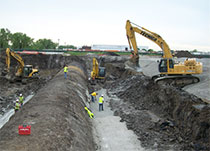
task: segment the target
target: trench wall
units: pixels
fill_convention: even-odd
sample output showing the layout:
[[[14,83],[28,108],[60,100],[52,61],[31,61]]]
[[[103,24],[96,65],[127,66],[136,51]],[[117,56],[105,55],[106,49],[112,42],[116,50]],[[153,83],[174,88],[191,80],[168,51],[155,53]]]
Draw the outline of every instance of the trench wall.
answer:
[[[157,113],[165,119],[170,119],[174,124],[174,128],[178,130],[177,133],[178,135],[174,137],[182,136],[182,143],[188,143],[201,149],[210,149],[210,114],[210,106],[197,97],[182,90],[180,90],[170,86],[163,86],[156,84],[154,84],[152,80],[148,77],[140,75],[134,75],[130,76],[128,75],[127,77],[116,81],[109,86],[109,91],[116,95],[123,100],[130,103],[137,110],[150,110],[155,112],[153,113]],[[128,124],[132,125],[139,120],[137,116]],[[134,128],[136,133],[139,134],[138,126]]]

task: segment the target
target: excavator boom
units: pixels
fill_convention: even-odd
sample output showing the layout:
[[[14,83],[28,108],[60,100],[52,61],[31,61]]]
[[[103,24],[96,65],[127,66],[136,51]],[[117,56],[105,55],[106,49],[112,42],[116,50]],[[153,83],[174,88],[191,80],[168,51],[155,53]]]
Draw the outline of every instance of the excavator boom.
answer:
[[[11,48],[7,48],[6,51],[7,58],[6,56],[7,73],[8,71],[9,73],[10,67],[11,59],[10,55],[11,56],[15,59],[16,59],[19,64],[18,69],[16,73],[17,76],[21,76],[21,75],[23,71],[24,65],[25,67],[24,62],[21,56],[14,52],[9,49]]]
[[[136,43],[136,39],[134,34],[135,32],[138,33],[148,39],[154,42],[162,49],[164,53],[163,58],[172,58],[172,55],[170,49],[168,45],[161,36],[143,27],[142,27],[130,22],[128,19],[126,25],[127,36],[131,41],[134,49],[134,53],[137,54],[138,52],[138,51]],[[137,26],[139,27],[135,27],[130,24],[133,24]]]

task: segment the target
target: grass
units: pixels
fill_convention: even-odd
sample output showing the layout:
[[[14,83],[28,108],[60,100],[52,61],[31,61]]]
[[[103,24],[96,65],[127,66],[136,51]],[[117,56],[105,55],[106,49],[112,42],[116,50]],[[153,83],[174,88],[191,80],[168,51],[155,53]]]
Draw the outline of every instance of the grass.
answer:
[[[65,53],[69,54],[79,56],[85,55],[89,53],[92,53],[98,55],[105,55],[110,53],[110,52],[100,51],[101,52],[89,51],[69,51]],[[119,55],[131,55],[131,52],[111,52],[112,53]],[[159,54],[147,53],[140,53],[140,55],[150,55],[148,56],[152,55],[151,56],[157,55]]]
[[[75,55],[79,56],[89,54],[87,53],[92,53],[98,55],[105,55],[109,53],[110,53],[110,52],[106,52],[102,51],[98,52],[90,51],[69,51],[65,53],[73,55]],[[129,55],[132,53],[128,52],[112,52],[113,53],[120,55]]]

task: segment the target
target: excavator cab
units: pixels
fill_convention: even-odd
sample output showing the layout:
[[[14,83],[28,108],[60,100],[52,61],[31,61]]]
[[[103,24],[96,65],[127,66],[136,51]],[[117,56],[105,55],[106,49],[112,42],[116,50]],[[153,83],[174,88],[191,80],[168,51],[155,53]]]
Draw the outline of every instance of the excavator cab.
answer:
[[[159,70],[160,74],[162,72],[167,72],[167,59],[161,59],[160,63],[159,64]]]
[[[32,65],[26,65],[25,67],[24,65],[23,74],[24,77],[29,77],[29,76],[33,69]]]
[[[99,77],[105,77],[106,71],[105,67],[99,67]]]
[[[174,61],[175,60],[171,59],[164,58],[163,60],[162,58],[159,64],[159,71],[160,73],[167,72],[168,72],[168,67],[170,69],[174,69]]]
[[[38,69],[34,69],[32,65],[25,65],[23,69],[23,77],[33,77],[37,75],[38,73]]]

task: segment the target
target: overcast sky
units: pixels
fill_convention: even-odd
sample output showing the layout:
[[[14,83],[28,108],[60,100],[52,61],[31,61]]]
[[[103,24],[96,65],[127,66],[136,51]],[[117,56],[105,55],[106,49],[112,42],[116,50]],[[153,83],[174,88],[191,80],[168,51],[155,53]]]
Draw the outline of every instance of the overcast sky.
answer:
[[[0,0],[1,11],[0,16],[0,28],[8,28],[12,33],[19,32],[25,33],[36,40],[38,39],[45,38],[51,39],[55,42],[59,42],[61,44],[70,44],[78,46],[85,45],[101,44],[120,45],[128,45],[125,28],[126,20],[128,20],[159,34],[168,44],[171,49],[175,50],[179,49],[190,50],[197,49],[199,50],[210,51],[210,0]],[[138,34],[136,35],[138,46],[148,46],[153,49],[160,50],[158,46],[149,40]]]

